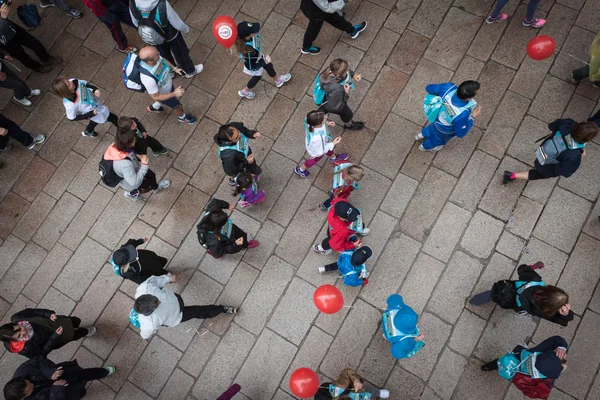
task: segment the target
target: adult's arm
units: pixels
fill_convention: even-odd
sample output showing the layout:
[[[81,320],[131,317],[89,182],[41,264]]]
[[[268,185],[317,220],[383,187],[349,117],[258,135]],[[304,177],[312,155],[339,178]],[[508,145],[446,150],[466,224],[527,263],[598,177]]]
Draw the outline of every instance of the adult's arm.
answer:
[[[11,317],[11,321],[14,322],[33,317],[40,316],[38,317],[50,318],[51,315],[56,313],[52,310],[39,308],[27,308],[15,314]]]
[[[123,179],[131,186],[137,188],[142,184],[143,180],[149,169],[148,164],[142,164],[138,171],[136,172],[132,162],[127,162],[127,165],[123,164],[121,171],[123,175]]]
[[[453,122],[455,129],[456,136],[460,138],[464,137],[469,131],[473,125],[474,121],[470,116],[470,112],[464,110]]]
[[[546,339],[536,346],[527,350],[531,352],[537,352],[554,351],[559,348],[568,349],[568,345],[566,341],[563,337],[557,335]]]
[[[172,7],[167,0],[166,5],[167,18],[170,24],[177,30],[183,33],[188,33],[190,29],[188,25],[183,22],[177,13]]]

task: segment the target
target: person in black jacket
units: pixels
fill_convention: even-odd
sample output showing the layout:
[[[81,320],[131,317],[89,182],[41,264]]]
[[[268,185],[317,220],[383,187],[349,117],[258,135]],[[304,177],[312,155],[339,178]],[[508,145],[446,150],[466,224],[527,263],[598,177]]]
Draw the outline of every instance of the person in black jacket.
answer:
[[[242,172],[250,172],[257,179],[262,170],[257,164],[247,139],[257,139],[262,136],[259,132],[246,128],[241,122],[231,122],[220,127],[219,132],[215,135],[214,140],[219,147],[218,153],[222,163],[224,171],[229,177],[229,185],[233,186],[237,185],[235,179],[238,174]]]
[[[512,309],[519,314],[529,314],[566,327],[568,322],[572,321],[574,317],[569,300],[568,294],[558,287],[550,285],[546,286],[541,277],[535,270],[544,268],[544,264],[540,261],[533,265],[520,265],[517,270],[518,276],[518,281],[500,281],[495,283],[491,290],[476,295],[470,300],[470,304],[480,305],[495,301],[501,308]]]
[[[200,244],[215,258],[220,258],[226,254],[235,254],[247,248],[254,248],[258,246],[259,242],[255,240],[248,241],[247,234],[230,220],[228,215],[223,210],[234,210],[235,205],[218,199],[212,199],[206,208],[207,211],[197,226],[197,233]]]
[[[168,153],[168,149],[164,146],[155,138],[149,135],[146,129],[138,119],[134,117],[123,116],[118,118],[118,133],[124,134],[128,131],[135,131],[135,139],[134,152],[139,155],[146,155],[148,146],[152,150],[152,154],[155,156],[163,155]]]
[[[142,239],[130,239],[119,249],[114,252],[112,260],[113,266],[117,266],[119,275],[126,279],[132,280],[139,285],[150,277],[164,275],[170,274],[164,268],[168,262],[166,258],[159,256],[152,251],[142,249],[137,251],[137,247],[148,241],[147,237]]]
[[[303,45],[301,51],[302,54],[310,54],[315,55],[320,53],[320,47],[313,46],[313,42],[317,37],[322,27],[324,20],[336,28],[349,34],[352,39],[356,39],[359,35],[367,26],[366,21],[354,26],[344,18],[345,13],[341,11],[345,4],[349,0],[302,0],[300,9],[309,20],[308,26],[304,36]]]
[[[542,164],[536,159],[534,163],[534,169],[523,172],[518,172],[504,171],[503,178],[503,184],[516,179],[533,180],[546,179],[560,176],[569,177],[578,169],[581,163],[581,158],[587,154],[584,147],[586,143],[592,140],[597,136],[599,129],[596,123],[588,121],[578,123],[572,119],[558,119],[548,125],[548,127],[553,133],[560,132],[567,146],[565,150],[558,154],[557,159],[558,163],[554,164]]]
[[[518,345],[511,352],[523,363],[519,366],[518,371],[533,377],[538,376],[541,374],[545,377],[553,380],[558,379],[561,374],[567,367],[567,353],[568,345],[565,339],[560,336],[553,336],[545,340],[535,347],[529,348],[524,345]],[[498,358],[480,366],[482,371],[487,371],[498,370]],[[530,356],[530,353],[538,353],[535,358]],[[531,361],[527,363],[526,358]]]
[[[46,139],[46,135],[39,135],[33,136],[29,133],[25,131],[13,121],[1,114],[0,115],[0,152],[10,151],[13,146],[9,143],[9,139],[12,138],[20,143],[28,149],[33,150],[37,144],[43,143]]]
[[[113,374],[117,369],[113,366],[108,366],[101,368],[90,368],[84,369],[79,366],[76,360],[56,364],[44,357],[38,356],[25,362],[18,367],[12,378],[4,387],[4,396],[6,400],[25,400],[29,399],[42,400],[78,400],[83,398],[86,393],[85,384],[90,381],[102,379]]]
[[[47,356],[52,350],[57,349],[72,341],[75,341],[87,336],[92,336],[96,331],[96,327],[80,328],[81,318],[58,315],[52,310],[28,308],[11,316],[11,322],[0,326],[0,338],[4,343],[5,348],[12,353],[17,353],[29,358],[40,356]]]

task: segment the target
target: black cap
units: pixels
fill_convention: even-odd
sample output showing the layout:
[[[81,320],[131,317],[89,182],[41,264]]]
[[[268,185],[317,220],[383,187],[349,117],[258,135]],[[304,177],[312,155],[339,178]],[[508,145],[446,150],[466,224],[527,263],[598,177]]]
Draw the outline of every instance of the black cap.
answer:
[[[345,201],[341,201],[336,203],[334,209],[337,216],[346,220],[353,222],[357,220],[361,212],[356,208],[352,206],[349,202]]]
[[[251,23],[246,21],[241,21],[237,26],[237,36],[243,38],[245,38],[249,36],[254,33],[258,33],[260,29],[260,24],[256,22],[255,23]]]
[[[113,261],[116,265],[121,266],[131,263],[137,259],[137,251],[134,245],[126,245],[114,252],[113,257]]]
[[[372,249],[367,246],[363,246],[355,250],[351,257],[351,264],[354,266],[358,266],[364,264],[372,255]]]

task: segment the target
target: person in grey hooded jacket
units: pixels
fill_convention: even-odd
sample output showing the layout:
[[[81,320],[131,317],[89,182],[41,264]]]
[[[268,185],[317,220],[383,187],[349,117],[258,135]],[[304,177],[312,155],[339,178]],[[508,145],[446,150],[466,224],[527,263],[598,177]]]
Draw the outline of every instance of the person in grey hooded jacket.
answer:
[[[145,193],[151,190],[156,193],[170,186],[170,180],[163,180],[157,183],[155,172],[149,169],[148,162],[148,156],[145,154],[136,154],[134,151],[136,140],[136,134],[134,130],[125,131],[119,130],[116,135],[115,142],[109,146],[104,155],[104,159],[108,161],[113,161],[112,167],[116,175],[122,178],[119,184],[125,191],[124,196],[134,200],[138,200],[141,194]]]
[[[336,59],[331,62],[329,67],[319,76],[321,87],[325,93],[324,102],[320,105],[319,110],[328,113],[333,113],[339,115],[344,124],[344,129],[355,130],[361,130],[364,126],[363,121],[354,121],[352,112],[347,103],[349,99],[349,94],[354,87],[354,81],[361,81],[361,75],[357,74],[350,70],[348,62],[342,59]]]

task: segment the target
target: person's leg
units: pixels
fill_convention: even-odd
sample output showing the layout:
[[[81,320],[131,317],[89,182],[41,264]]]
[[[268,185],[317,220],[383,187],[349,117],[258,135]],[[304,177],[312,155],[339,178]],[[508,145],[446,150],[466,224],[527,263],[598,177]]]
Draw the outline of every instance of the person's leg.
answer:
[[[255,162],[248,165],[247,170],[247,171],[256,176],[260,175],[262,173],[262,169],[257,163],[257,161],[255,161]]]
[[[37,61],[31,58],[24,50],[16,36],[8,42],[4,46],[6,50],[13,58],[18,60],[25,66],[30,69],[34,71],[40,71],[42,65]]]
[[[344,18],[344,17],[337,13],[333,13],[331,14],[327,14],[325,21],[332,25],[334,27],[351,35],[354,31],[354,26]]]
[[[86,128],[86,132],[91,133],[95,131],[95,127],[99,124],[90,119]]]
[[[155,138],[147,134],[145,140],[147,144],[147,147],[150,147],[153,152],[156,153],[160,153],[165,147]]]
[[[550,177],[540,174],[537,170],[533,169],[532,170],[520,172],[516,172],[504,171],[503,178],[503,185],[510,181],[518,179],[523,180],[535,180],[546,179]]]
[[[124,3],[125,2],[121,2],[115,7],[113,11],[118,17],[121,23],[122,22],[131,27],[135,27],[131,18],[131,15],[129,9],[128,2]]]
[[[258,83],[261,79],[261,76],[252,76],[250,80],[248,82],[245,89],[248,91],[252,90]]]
[[[158,188],[158,184],[155,173],[150,169],[149,169],[143,179],[142,184],[136,189],[141,193],[146,193],[151,190],[155,190]]]
[[[529,0],[529,2],[526,13],[526,21],[530,21],[534,19],[534,14],[538,7],[541,1],[542,0]]]
[[[492,19],[493,18],[499,17],[498,16],[503,7],[507,4],[509,0],[498,0],[496,6],[492,12],[491,15]]]
[[[94,380],[99,380],[109,375],[109,370],[105,368],[89,368],[85,369],[71,371],[65,371],[61,377],[69,382],[86,382]]]
[[[346,125],[351,122],[353,117],[353,113],[352,111],[347,104],[344,107],[338,114],[342,120],[345,124]]]
[[[488,290],[475,295],[468,302],[474,305],[482,305],[491,302],[491,290]]]
[[[267,72],[270,77],[272,78],[276,78],[277,76],[277,75],[272,62],[265,65],[264,68]]]
[[[168,42],[164,42],[161,44],[156,46],[157,50],[158,50],[160,55],[174,65],[177,65],[172,53]]]
[[[333,193],[326,201],[322,203],[322,208],[327,209],[331,206],[331,202],[333,199]]]
[[[310,49],[313,44],[314,40],[318,37],[324,21],[320,20],[309,19],[308,25],[304,35],[303,44],[303,49],[307,50]]]
[[[180,32],[172,41],[168,42],[171,50],[176,61],[178,66],[187,74],[193,74],[195,71],[195,66],[190,56],[189,51],[182,34]]]
[[[422,151],[437,151],[441,150],[446,142],[443,133],[438,130],[433,124],[432,124],[425,127],[422,131],[422,135],[425,140],[418,148]]]
[[[338,270],[338,267],[337,262],[333,262],[335,263],[331,263],[324,266],[325,271],[327,272],[336,271]]]
[[[486,371],[490,371],[497,370],[498,368],[498,363],[497,365],[498,359],[495,359],[491,361],[482,365],[481,368],[481,370]]]
[[[15,98],[20,100],[31,95],[31,90],[25,82],[9,68],[3,65],[2,71],[7,75],[6,79],[0,83],[0,87],[5,87],[13,89]]]
[[[16,34],[15,39],[19,38],[18,39],[21,45],[30,49],[34,52],[40,61],[44,63],[48,62],[50,59],[50,55],[46,49],[41,42],[26,31],[26,30],[15,24],[16,30]]]
[[[305,161],[300,165],[300,169],[304,171],[305,170],[312,167],[318,163],[323,157],[324,156],[317,156],[319,157],[314,157],[309,159]]]
[[[225,307],[218,305],[208,305],[206,306],[186,306],[182,309],[183,314],[181,322],[187,321],[191,319],[204,319],[213,318],[221,314],[226,313]]]
[[[8,137],[12,138],[16,140],[24,146],[27,147],[31,146],[33,144],[34,140],[31,134],[21,129],[16,123],[11,120],[0,114],[0,127],[5,127],[8,131],[7,135],[0,137],[4,140],[0,140],[0,149],[4,149],[8,142]]]
[[[583,67],[573,70],[571,74],[571,77],[574,82],[579,82],[585,79],[589,79],[589,65],[584,65]]]
[[[128,41],[126,36],[122,28],[121,24],[119,20],[120,17],[114,13],[109,10],[106,15],[98,18],[106,25],[110,32],[113,38],[117,45],[118,49],[122,50],[126,50],[128,47]]]
[[[109,117],[108,115],[107,121],[112,123],[117,129],[119,128],[118,123],[118,116],[111,112],[109,112]]]

